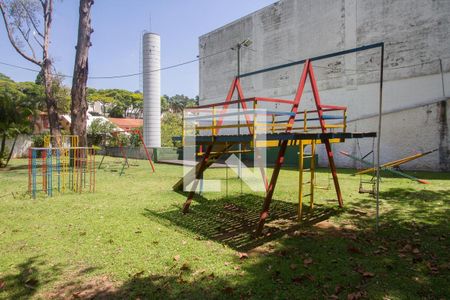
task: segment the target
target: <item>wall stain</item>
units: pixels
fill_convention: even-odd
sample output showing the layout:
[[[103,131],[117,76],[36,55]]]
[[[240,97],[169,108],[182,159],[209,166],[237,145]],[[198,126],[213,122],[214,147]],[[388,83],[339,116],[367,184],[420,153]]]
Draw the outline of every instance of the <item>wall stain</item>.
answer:
[[[447,101],[446,100],[438,102],[438,113],[439,135],[439,166],[441,171],[450,171],[450,160],[449,143],[449,139],[448,135],[449,133],[448,129],[447,114]]]

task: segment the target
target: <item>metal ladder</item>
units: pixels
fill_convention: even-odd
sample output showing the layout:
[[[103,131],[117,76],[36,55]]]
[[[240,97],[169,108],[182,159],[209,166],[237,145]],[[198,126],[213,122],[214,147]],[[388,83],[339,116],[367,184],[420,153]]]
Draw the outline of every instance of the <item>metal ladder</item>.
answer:
[[[315,175],[315,167],[316,163],[315,161],[316,141],[312,140],[307,142],[302,140],[299,144],[299,188],[298,201],[298,221],[301,221],[302,216],[303,204],[303,200],[306,196],[310,198],[310,208],[312,209],[314,205],[314,197]],[[305,169],[305,159],[310,158],[310,167]],[[309,181],[305,181],[305,172],[309,172],[310,176]],[[304,152],[307,145],[311,147],[309,154]],[[309,194],[303,194],[307,188],[304,188],[309,184]]]

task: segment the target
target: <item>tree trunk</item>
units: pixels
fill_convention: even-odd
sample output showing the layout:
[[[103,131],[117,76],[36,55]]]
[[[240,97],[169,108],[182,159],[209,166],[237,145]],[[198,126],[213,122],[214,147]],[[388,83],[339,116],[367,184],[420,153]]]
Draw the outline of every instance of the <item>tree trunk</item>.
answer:
[[[91,24],[91,14],[90,16],[91,7],[95,2],[92,0],[80,0],[79,15],[78,38],[76,49],[76,54],[71,94],[71,134],[78,135],[80,146],[86,146],[87,144],[86,128],[87,122],[87,112],[88,106],[86,98],[86,87],[88,76],[88,58],[89,48],[91,45],[90,38],[93,31]]]
[[[43,64],[44,82],[44,89],[46,97],[46,102],[50,132],[51,135],[55,136],[55,141],[58,145],[61,137],[61,132],[59,119],[59,115],[57,109],[57,102],[53,95],[53,76],[51,72],[52,64],[49,59],[45,59]]]
[[[10,150],[10,152],[6,161],[5,166],[5,168],[8,164],[11,158],[16,144],[18,137],[18,136],[17,134],[14,138],[14,140]]]
[[[6,133],[3,133],[0,149],[0,167],[3,167],[3,163],[2,162],[1,157],[3,157],[5,149],[6,143]]]
[[[53,85],[52,62],[50,58],[49,51],[50,39],[52,23],[53,7],[53,0],[45,1],[44,12],[44,32],[43,55],[42,68],[44,80],[44,89],[46,97],[46,102],[50,132],[51,135],[55,136],[54,142],[56,142],[56,144],[60,144],[61,132],[59,120],[59,115],[57,109],[57,102],[53,94]]]

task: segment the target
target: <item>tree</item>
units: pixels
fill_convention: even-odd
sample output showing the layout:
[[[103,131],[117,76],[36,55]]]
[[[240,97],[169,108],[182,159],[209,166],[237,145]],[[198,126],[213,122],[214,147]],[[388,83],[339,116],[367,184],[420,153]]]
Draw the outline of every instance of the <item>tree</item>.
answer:
[[[1,138],[0,151],[0,167],[6,167],[12,155],[17,138],[19,134],[31,132],[31,124],[30,120],[36,105],[34,98],[28,97],[21,91],[17,84],[11,81],[0,80],[0,134]],[[14,138],[13,144],[8,154],[7,155],[6,142],[7,138]]]
[[[42,74],[42,78],[44,85],[45,98],[51,134],[57,136],[61,136],[58,109],[58,103],[53,94],[53,67],[49,52],[50,38],[51,34],[53,11],[53,0],[0,0],[0,11],[2,15],[9,40],[14,49],[24,58],[34,64],[40,67]],[[42,53],[40,58],[38,58],[37,49]]]
[[[167,95],[163,95],[162,97],[161,95],[161,112],[165,112],[169,111],[170,107],[169,104],[169,97]]]
[[[177,136],[181,136],[182,132],[183,124],[181,115],[172,113],[165,113],[161,121],[161,143],[163,147],[170,147],[179,146],[173,142],[172,137]]]
[[[138,115],[142,115],[143,109],[143,97],[142,93],[138,92],[131,92],[127,90],[119,89],[106,89],[102,90],[91,91],[88,96],[88,102],[101,102],[104,108],[108,104],[112,106],[109,112],[111,117],[115,117],[120,118],[126,117],[130,114]]]
[[[127,113],[128,111],[136,116],[141,116],[143,113],[143,95],[144,94],[135,92],[131,94],[131,106],[127,109]]]
[[[111,134],[118,129],[114,124],[108,121],[99,118],[93,120],[87,130],[87,135],[91,145],[101,145],[103,139],[106,135]]]
[[[13,80],[9,77],[2,73],[0,73],[0,80],[3,81],[7,81],[12,82]]]
[[[87,145],[86,124],[87,126],[87,111],[88,107],[86,86],[88,77],[88,55],[91,44],[91,35],[93,31],[91,24],[91,8],[94,3],[94,0],[80,0],[79,13],[78,36],[72,86],[71,95],[71,134],[79,136],[79,143],[81,147]]]
[[[104,94],[102,90],[98,90],[98,91],[92,88],[88,88],[87,99],[88,103],[95,104],[93,103],[98,102],[101,104],[102,114],[106,116],[106,108],[114,103],[115,99],[114,98]]]

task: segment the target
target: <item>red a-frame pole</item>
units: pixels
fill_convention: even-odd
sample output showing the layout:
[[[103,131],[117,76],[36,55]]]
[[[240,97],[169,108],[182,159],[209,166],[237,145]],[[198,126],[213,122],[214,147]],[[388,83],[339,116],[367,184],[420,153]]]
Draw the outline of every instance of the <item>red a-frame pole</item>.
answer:
[[[322,133],[326,133],[327,131],[323,117],[322,107],[318,90],[311,62],[311,60],[306,60],[295,97],[293,106],[291,110],[294,114],[291,115],[288,121],[288,124],[286,132],[290,132],[297,113],[308,75],[309,75],[311,85],[314,97],[322,132]],[[265,222],[269,215],[270,205],[281,168],[284,162],[284,158],[288,143],[288,141],[286,140],[281,143],[278,156],[264,202],[258,225],[256,231],[256,235],[261,235]],[[327,138],[324,142],[326,146],[327,154],[330,167],[332,174],[340,208],[343,204],[342,197],[339,184],[335,165],[330,143]]]

